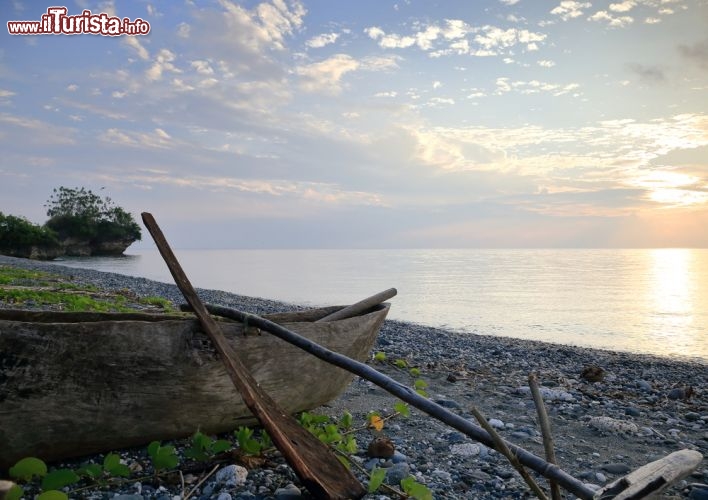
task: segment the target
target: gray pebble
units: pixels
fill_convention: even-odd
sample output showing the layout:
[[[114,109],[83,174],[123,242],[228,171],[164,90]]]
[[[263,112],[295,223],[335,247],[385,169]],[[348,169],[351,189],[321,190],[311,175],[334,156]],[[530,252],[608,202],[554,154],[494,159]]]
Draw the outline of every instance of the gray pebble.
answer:
[[[612,463],[608,464],[602,465],[602,470],[612,474],[621,475],[625,474],[631,471],[631,469],[628,465],[621,463]]]
[[[302,498],[302,493],[298,487],[291,483],[282,488],[278,488],[273,495],[276,500],[296,500]]]
[[[654,389],[653,388],[651,384],[645,380],[638,380],[636,384],[639,389],[644,392],[650,392]]]
[[[218,495],[217,500],[232,500],[232,496],[228,493],[227,492],[223,492]]]
[[[142,495],[130,494],[121,494],[114,497],[113,496],[113,500],[144,500],[144,498]]]
[[[386,482],[390,485],[399,485],[401,480],[405,479],[410,473],[410,466],[406,463],[400,463],[394,465],[388,469],[386,475]]]

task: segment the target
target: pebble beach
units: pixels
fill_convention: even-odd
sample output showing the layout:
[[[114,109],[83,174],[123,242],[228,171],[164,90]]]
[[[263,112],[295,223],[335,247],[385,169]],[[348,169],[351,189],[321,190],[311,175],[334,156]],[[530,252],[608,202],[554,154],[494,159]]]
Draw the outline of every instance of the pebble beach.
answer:
[[[382,328],[373,352],[383,352],[387,360],[405,360],[406,370],[389,363],[371,361],[371,366],[407,385],[414,383],[409,368],[418,368],[430,399],[473,422],[472,408],[478,409],[503,438],[541,457],[544,453],[536,411],[528,385],[529,374],[536,373],[551,422],[558,466],[595,490],[643,465],[680,449],[692,449],[708,457],[708,365],[705,361],[671,358],[582,348],[494,336],[464,334],[389,319]],[[353,458],[358,465],[352,470],[365,481],[363,470],[386,469],[386,482],[394,485],[411,475],[440,499],[472,499],[533,498],[529,488],[503,456],[413,408],[409,417],[394,417],[379,431],[363,428],[356,435],[360,450]],[[253,468],[224,463],[192,493],[191,497],[203,500],[291,499],[311,498],[285,462],[276,454],[265,463]],[[184,302],[175,285],[115,274],[0,256],[0,266],[13,266],[70,276],[72,281],[91,284],[105,290],[129,290],[140,296],[161,296],[177,304]],[[350,411],[355,423],[365,422],[370,410],[386,415],[393,413],[397,399],[366,380],[355,378],[344,394],[330,404],[313,411],[336,417]],[[84,489],[75,498],[135,500],[181,498],[185,490],[184,484],[159,484],[136,480],[111,489]],[[198,290],[203,301],[258,314],[291,310],[299,306],[260,298],[247,297],[214,290]],[[708,460],[704,459],[697,470],[665,492],[665,498],[708,499]],[[376,438],[389,440],[395,450],[392,457],[380,458],[367,455],[367,444]],[[140,450],[118,450],[128,466],[143,467]],[[365,498],[383,500],[397,496],[381,490]],[[539,484],[547,491],[547,482],[539,477]],[[193,485],[202,477],[195,472]]]

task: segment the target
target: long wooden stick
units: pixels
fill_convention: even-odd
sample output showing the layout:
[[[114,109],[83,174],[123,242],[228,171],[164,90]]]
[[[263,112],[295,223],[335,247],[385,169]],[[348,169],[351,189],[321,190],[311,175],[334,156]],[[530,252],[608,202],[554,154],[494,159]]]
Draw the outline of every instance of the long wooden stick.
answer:
[[[334,321],[356,316],[373,307],[393,297],[397,294],[397,290],[394,288],[390,288],[358,302],[338,310],[316,321],[317,322],[321,322]]]
[[[505,456],[510,463],[517,471],[521,476],[529,487],[540,500],[547,500],[547,497],[540,487],[517,458],[506,445],[502,437],[495,431],[491,425],[476,407],[472,406],[471,411],[477,421],[492,438],[495,444],[495,449]]]
[[[344,369],[374,383],[388,392],[426,413],[491,448],[496,449],[494,441],[488,433],[480,427],[434,402],[417,394],[415,390],[404,385],[365,364],[325,348],[278,324],[256,315],[221,306],[207,305],[208,310],[213,314],[243,322],[275,335],[283,340],[304,350],[324,361]],[[509,442],[505,442],[508,447],[518,458],[521,463],[547,478],[557,481],[562,487],[584,500],[591,500],[594,494],[593,490],[558,467],[527,451]]]
[[[317,499],[339,499],[360,498],[366,493],[365,489],[347,468],[339,461],[331,450],[315,436],[298,424],[292,416],[286,414],[260,386],[248,371],[224,336],[215,320],[209,314],[185,274],[151,213],[142,213],[142,219],[154,240],[178,287],[194,311],[201,325],[211,340],[220,356],[233,383],[241,395],[245,403],[266,430],[275,445],[296,473],[304,485]]]
[[[542,435],[546,459],[550,463],[557,464],[555,453],[554,444],[551,430],[550,423],[539,387],[537,377],[534,373],[530,373],[528,378],[532,396],[536,408]],[[561,495],[559,486],[554,480],[549,481],[551,492],[552,500],[561,500]]]

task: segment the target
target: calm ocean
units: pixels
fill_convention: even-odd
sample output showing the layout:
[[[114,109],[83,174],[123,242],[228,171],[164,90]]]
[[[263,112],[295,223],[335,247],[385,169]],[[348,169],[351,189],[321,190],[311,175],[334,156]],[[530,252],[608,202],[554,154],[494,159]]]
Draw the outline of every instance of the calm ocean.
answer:
[[[303,304],[324,305],[351,303],[387,288],[396,287],[398,291],[389,317],[466,332],[496,335],[626,351],[708,359],[708,250],[678,249],[634,250],[511,250],[461,249],[457,250],[175,250],[176,255],[195,286]],[[126,257],[65,259],[61,264],[143,277],[171,283],[172,279],[157,250],[129,250]]]

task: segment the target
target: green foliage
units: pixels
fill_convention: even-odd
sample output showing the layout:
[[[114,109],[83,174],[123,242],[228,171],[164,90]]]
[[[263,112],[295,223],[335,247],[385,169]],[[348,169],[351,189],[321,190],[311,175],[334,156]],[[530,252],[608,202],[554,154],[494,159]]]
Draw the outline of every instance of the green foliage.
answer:
[[[50,491],[45,491],[36,497],[36,500],[67,500],[70,498],[66,494],[60,491],[54,490],[48,490]]]
[[[415,367],[409,370],[410,375],[413,377],[418,377],[421,375],[421,371],[419,368]]]
[[[103,469],[109,474],[113,476],[122,477],[128,477],[130,474],[130,469],[124,464],[120,463],[120,455],[113,453],[111,453],[105,456],[103,464]]]
[[[18,461],[14,466],[9,469],[9,474],[11,478],[23,481],[29,481],[34,477],[43,478],[47,473],[47,465],[41,460],[34,457],[27,457]]]
[[[104,469],[98,464],[90,463],[81,466],[75,471],[78,475],[82,477],[86,477],[90,479],[98,479],[102,474]]]
[[[352,427],[353,421],[353,417],[351,413],[347,411],[345,411],[339,421],[339,423],[340,427],[346,430],[348,430]]]
[[[368,493],[374,493],[380,487],[384,480],[386,476],[386,470],[378,467],[374,467],[370,474],[370,477],[368,487]]]
[[[260,455],[264,447],[264,443],[254,438],[253,439],[254,432],[252,428],[241,426],[234,433],[237,439],[240,449],[245,453],[251,455]],[[269,437],[267,441],[271,441]]]
[[[5,215],[0,211],[0,251],[4,251],[8,253],[18,253],[22,251],[29,251],[30,247],[35,246],[45,248],[55,248],[59,245],[56,234],[50,229],[41,227],[32,223],[25,218],[11,215]]]
[[[417,393],[423,397],[427,397],[427,393],[425,390],[428,386],[428,385],[426,381],[422,379],[417,379],[414,383],[414,387]]]
[[[47,490],[56,490],[75,483],[79,481],[80,477],[72,469],[57,469],[47,474],[42,481],[42,489]]]
[[[45,225],[57,233],[60,238],[73,238],[86,239],[93,243],[97,243],[115,240],[141,240],[141,234],[140,227],[129,213],[114,204],[110,197],[102,198],[86,188],[68,188],[63,186],[54,190],[46,205],[48,220]]]
[[[184,451],[184,455],[189,458],[202,462],[210,460],[216,455],[231,449],[232,443],[227,440],[215,440],[208,436],[198,431],[193,436],[191,442],[191,446]]]
[[[384,362],[386,359],[386,355],[384,352],[380,351],[374,355],[374,361],[379,362]]]
[[[394,360],[394,365],[399,368],[401,369],[405,369],[408,365],[406,361],[403,359],[399,359],[401,358]]]
[[[410,410],[409,405],[405,403],[402,401],[397,401],[394,405],[394,409],[396,412],[404,417],[409,417],[410,415]]]
[[[174,446],[170,445],[162,446],[159,441],[153,441],[148,446],[147,450],[152,462],[154,469],[157,471],[164,469],[171,469],[177,466],[179,462],[179,458],[176,453]]]
[[[20,500],[24,495],[24,489],[18,485],[16,484],[12,486],[12,487],[6,495],[4,500]]]
[[[400,484],[403,490],[408,497],[418,500],[432,500],[433,498],[431,490],[424,485],[416,481],[415,476],[409,476],[401,480]]]

